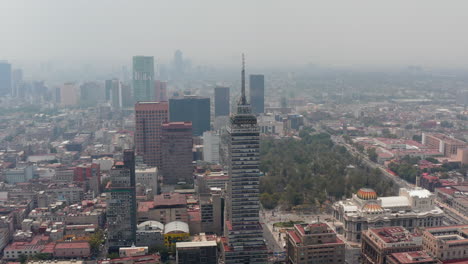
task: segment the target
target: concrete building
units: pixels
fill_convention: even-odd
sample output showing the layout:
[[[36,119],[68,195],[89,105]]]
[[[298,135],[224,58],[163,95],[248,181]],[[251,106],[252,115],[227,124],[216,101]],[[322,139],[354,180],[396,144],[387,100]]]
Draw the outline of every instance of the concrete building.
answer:
[[[11,94],[12,90],[12,69],[11,64],[6,61],[0,61],[0,97]]]
[[[142,156],[143,156],[143,162],[149,166],[161,167],[161,148],[162,124],[168,122],[168,112],[169,110],[167,102],[138,102],[135,106],[135,142],[136,154]]]
[[[264,75],[249,75],[250,79],[249,83],[250,87],[250,102],[252,106],[252,112],[255,114],[264,113],[264,89],[265,91],[264,84]]]
[[[192,162],[193,158],[192,149],[193,145],[192,134],[192,124],[189,122],[170,122],[162,125],[161,143],[162,155],[161,170],[163,177],[163,182],[166,184],[176,184],[180,182],[191,183],[193,182],[193,167]]]
[[[295,224],[293,230],[289,230],[287,234],[286,249],[287,257],[286,262],[293,264],[324,263],[342,264],[345,263],[345,243],[339,239],[334,231],[325,223],[319,223],[309,224]]]
[[[466,148],[468,146],[466,142],[445,135],[440,133],[422,133],[422,144],[430,147],[431,148],[437,149],[447,157],[456,156],[457,154],[457,150]]]
[[[219,152],[220,144],[220,136],[217,132],[211,131],[207,131],[203,132],[203,160],[207,162],[214,163],[219,163],[220,159],[219,156],[220,156]]]
[[[177,193],[164,193],[160,195],[154,197],[154,201],[144,202],[138,202],[138,224],[149,220],[157,221],[166,224],[173,221],[179,221],[188,222],[187,204],[187,200],[185,195]]]
[[[216,241],[201,241],[197,242],[176,242],[176,264],[217,264],[218,262],[217,245]]]
[[[108,243],[109,247],[109,251],[115,251],[120,247],[127,247],[132,245],[136,240],[136,214],[135,173],[135,161],[134,152],[131,150],[125,150],[124,155],[123,162],[116,162],[110,173],[110,184],[107,189],[108,194],[107,207]]]
[[[399,196],[377,197],[377,193],[373,190],[368,188],[362,188],[350,199],[337,202],[333,206],[335,219],[342,223],[344,227],[344,236],[346,240],[356,242],[361,241],[361,232],[371,228],[376,228],[396,226],[402,226],[412,232],[417,227],[426,227],[441,226],[444,215],[443,211],[435,205],[435,196],[427,190],[419,188],[409,189],[401,188],[399,192]]]
[[[458,226],[453,226],[433,227],[427,228],[422,232],[423,244],[423,249],[430,254],[435,257],[445,262],[447,261],[464,260],[468,260],[468,225],[456,225]]]
[[[222,214],[223,212],[222,207],[221,196],[221,192],[213,192],[206,194],[200,194],[199,199],[200,206],[201,224],[201,231],[207,233],[215,233],[221,235],[222,231]]]
[[[230,114],[230,88],[228,87],[220,86],[216,86],[214,89],[214,109],[215,117],[220,116],[229,116]]]
[[[242,71],[242,80],[241,97],[238,104],[236,113],[231,116],[231,121],[227,131],[228,161],[227,160],[230,178],[226,198],[225,235],[222,248],[223,259],[226,264],[235,263],[267,263],[267,248],[264,240],[262,227],[259,222],[259,211],[260,207],[259,196],[259,179],[260,175],[259,166],[259,131],[256,118],[247,102],[245,91],[245,71],[243,66]]]
[[[153,194],[156,195],[158,191],[158,187],[157,180],[158,172],[157,167],[137,167],[135,172],[136,176],[136,184],[139,184],[143,186],[148,190],[151,189]]]
[[[91,254],[90,244],[87,242],[69,242],[65,243],[57,243],[54,249],[54,256],[58,258],[86,258],[90,256]]]
[[[400,226],[392,226],[394,227],[374,228],[363,231],[362,244],[361,250],[363,255],[362,260],[362,264],[382,264],[386,263],[386,257],[392,253],[415,251],[422,249],[422,237],[412,234],[407,230]]]
[[[74,170],[74,181],[86,183],[86,190],[90,190],[94,192],[95,195],[99,195],[101,192],[101,179],[100,164],[91,163],[89,164],[81,164],[76,166]]]
[[[392,253],[386,256],[386,263],[389,264],[441,264],[443,263],[428,254],[424,251],[409,251],[411,252]]]
[[[151,101],[155,101],[154,76],[154,56],[133,56],[133,86],[134,98],[135,102]]]
[[[186,96],[182,97],[178,97],[169,99],[170,119],[169,117],[170,122],[192,122],[192,131],[194,136],[202,136],[203,132],[210,130],[210,123],[211,119],[210,114],[210,98],[201,97],[197,96]]]
[[[457,211],[462,215],[468,218],[468,185],[455,185],[453,186],[441,187],[435,189],[436,200],[443,203],[447,206]]]
[[[136,241],[135,246],[148,246],[150,247],[155,246],[160,246],[164,245],[164,225],[157,221],[147,221],[142,223],[137,226],[136,237]]]

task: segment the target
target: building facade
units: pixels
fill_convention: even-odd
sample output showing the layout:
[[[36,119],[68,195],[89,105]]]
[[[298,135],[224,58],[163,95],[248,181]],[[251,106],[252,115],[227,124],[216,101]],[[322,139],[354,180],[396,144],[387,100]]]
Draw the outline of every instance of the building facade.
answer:
[[[230,88],[228,87],[220,86],[216,86],[214,89],[214,97],[215,103],[214,101],[215,111],[215,117],[220,116],[229,116],[230,114]]]
[[[217,264],[218,262],[217,245],[216,241],[201,241],[199,242],[178,242],[176,245],[176,264]]]
[[[169,110],[167,102],[138,102],[135,106],[135,142],[136,154],[142,156],[144,163],[150,166],[161,167],[161,136],[162,124],[168,122],[168,112]]]
[[[136,240],[136,208],[135,173],[135,161],[134,152],[131,150],[125,150],[123,162],[116,162],[110,172],[110,184],[106,190],[109,196],[107,202],[107,218],[109,251],[116,251],[118,248],[131,246]]]
[[[468,259],[468,225],[460,225],[456,226],[448,226],[427,228],[422,232],[423,242],[423,249],[430,254],[435,257],[443,261],[462,260]]]
[[[377,228],[395,226],[402,226],[412,232],[417,227],[428,227],[441,226],[444,215],[443,211],[435,205],[435,196],[427,190],[420,188],[409,189],[401,188],[399,192],[399,196],[377,197],[377,193],[373,190],[368,188],[362,188],[350,199],[338,202],[333,205],[334,213],[334,218],[343,224],[343,234],[345,239],[349,241],[357,242],[361,241],[361,233],[370,228]]]
[[[287,263],[296,264],[328,263],[339,264],[345,263],[345,243],[339,239],[334,231],[325,223],[318,222],[313,224],[295,224],[293,230],[288,231],[287,236],[286,248],[287,254]]]
[[[220,159],[219,156],[220,156],[219,152],[220,144],[220,136],[217,132],[211,131],[205,131],[203,134],[203,160],[207,162],[214,163],[219,163]]]
[[[259,221],[259,211],[260,207],[259,198],[259,179],[260,175],[259,164],[260,160],[259,153],[259,130],[257,124],[257,120],[248,103],[245,94],[245,71],[243,67],[242,72],[242,82],[241,97],[235,114],[231,116],[230,125],[227,132],[228,146],[228,164],[230,178],[228,186],[226,201],[225,234],[222,249],[224,262],[227,264],[234,263],[267,263],[267,250],[263,235],[262,227]]]
[[[203,132],[210,130],[210,123],[211,119],[210,110],[210,98],[201,97],[197,96],[186,96],[182,97],[178,97],[169,99],[170,119],[169,117],[170,122],[192,122],[192,131],[194,136],[202,136]]]
[[[422,249],[422,239],[420,236],[412,234],[407,230],[400,226],[392,226],[394,227],[389,227],[370,229],[363,231],[362,244],[361,248],[362,252],[362,264],[382,264],[386,263],[386,257],[392,253],[415,251]]]
[[[192,124],[189,122],[170,122],[162,125],[162,137],[161,141],[162,145],[162,157],[161,170],[163,177],[163,182],[166,184],[176,184],[180,182],[190,183],[193,182],[193,167],[192,162],[193,158],[192,149],[193,145],[192,134]]]
[[[249,75],[250,79],[249,83],[250,87],[250,101],[252,108],[252,112],[255,114],[264,113],[264,75]]]
[[[133,90],[135,102],[150,101],[155,101],[154,76],[154,56],[133,56]]]

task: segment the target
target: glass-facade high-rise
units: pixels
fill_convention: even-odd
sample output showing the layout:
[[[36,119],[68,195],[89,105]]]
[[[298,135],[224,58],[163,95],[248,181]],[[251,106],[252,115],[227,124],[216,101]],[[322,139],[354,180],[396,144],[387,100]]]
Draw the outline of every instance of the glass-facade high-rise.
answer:
[[[252,108],[252,112],[255,114],[264,113],[264,75],[250,75],[249,85],[250,87],[250,100]]]
[[[259,171],[260,153],[259,130],[256,118],[247,102],[245,95],[245,79],[244,69],[242,69],[242,94],[235,114],[231,116],[230,123],[228,130],[228,161],[229,181],[226,200],[225,238],[223,238],[223,257],[226,264],[235,263],[267,263],[267,250],[263,236],[263,231],[259,219],[260,202],[259,201],[259,183],[260,169]]]
[[[135,102],[146,101],[155,101],[154,76],[154,56],[133,56],[133,90]]]
[[[215,109],[215,117],[220,116],[228,116],[230,113],[230,92],[229,87],[217,86],[214,89],[214,97],[215,103],[214,101]]]
[[[210,123],[211,119],[210,110],[210,98],[195,96],[186,96],[182,97],[178,97],[169,99],[169,116],[170,122],[192,122],[192,131],[194,136],[202,136],[203,132],[210,130]]]

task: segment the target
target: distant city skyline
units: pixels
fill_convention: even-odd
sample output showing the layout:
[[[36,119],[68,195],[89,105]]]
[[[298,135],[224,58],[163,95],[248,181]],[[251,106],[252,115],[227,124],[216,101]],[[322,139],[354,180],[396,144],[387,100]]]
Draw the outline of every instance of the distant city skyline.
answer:
[[[406,1],[400,0],[378,3],[371,1],[359,1],[334,3],[326,1],[295,1],[294,5],[287,2],[259,0],[254,3],[206,1],[202,3],[186,2],[147,1],[137,5],[129,1],[68,1],[47,0],[39,2],[3,1],[0,10],[0,30],[3,41],[0,50],[0,59],[6,59],[15,64],[35,63],[46,60],[96,65],[109,63],[120,64],[130,61],[131,56],[139,54],[153,56],[159,61],[169,63],[172,59],[175,51],[180,50],[197,65],[237,65],[239,52],[256,55],[249,63],[253,68],[275,65],[301,65],[309,63],[352,66],[359,65],[417,65],[428,66],[465,67],[468,55],[465,51],[468,41],[468,37],[461,33],[468,24],[468,17],[464,14],[468,6],[467,1],[452,1],[448,4],[442,1]],[[156,9],[159,16],[153,15]],[[105,12],[110,8],[113,12]]]

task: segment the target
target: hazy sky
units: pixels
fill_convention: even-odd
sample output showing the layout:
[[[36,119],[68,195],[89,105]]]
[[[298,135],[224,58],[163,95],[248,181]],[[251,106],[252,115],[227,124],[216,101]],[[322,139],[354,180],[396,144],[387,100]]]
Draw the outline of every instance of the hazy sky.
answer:
[[[102,0],[0,0],[0,59],[23,62],[35,62],[51,60],[97,63],[118,62],[130,62],[131,56],[139,54],[155,56],[159,61],[168,62],[172,57],[175,49],[180,49],[197,64],[221,64],[226,65],[239,64],[240,53],[245,52],[249,63],[254,65],[299,64],[311,63],[341,65],[389,65],[466,66],[468,61],[468,1],[400,0],[376,1],[345,0],[341,1],[327,0],[322,1],[304,0],[279,1],[271,0],[205,0],[176,1]]]

